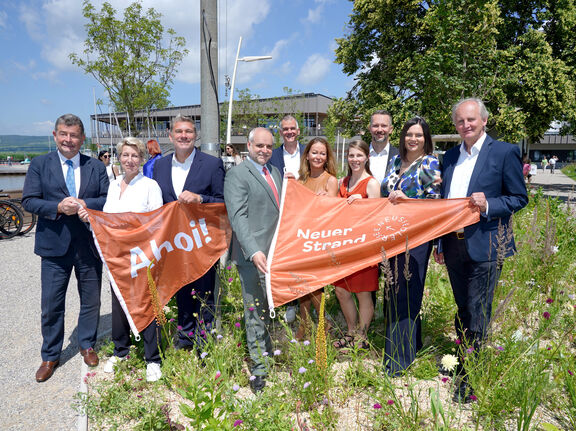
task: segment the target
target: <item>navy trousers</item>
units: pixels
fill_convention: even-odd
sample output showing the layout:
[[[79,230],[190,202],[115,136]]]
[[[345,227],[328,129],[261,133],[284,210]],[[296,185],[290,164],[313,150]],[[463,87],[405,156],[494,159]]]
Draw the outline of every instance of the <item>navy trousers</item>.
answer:
[[[411,365],[422,346],[420,309],[421,309],[428,263],[432,247],[431,241],[410,250],[408,262],[405,253],[395,256],[389,260],[394,277],[394,282],[392,286],[386,286],[384,305],[384,312],[386,320],[386,332],[384,356],[384,363],[387,373],[392,376],[398,376]]]
[[[43,361],[55,361],[59,359],[62,348],[64,336],[64,321],[66,293],[72,271],[74,269],[77,280],[80,303],[80,310],[77,323],[78,343],[80,349],[87,349],[95,346],[99,320],[102,271],[102,263],[88,244],[78,244],[73,242],[64,256],[54,257],[41,257],[41,282],[42,286],[41,303],[41,321],[43,341],[41,355]]]
[[[206,274],[194,282],[183,287],[177,292],[176,296],[178,311],[178,347],[191,347],[195,345],[199,348],[204,345],[207,334],[212,330],[215,313],[214,291],[216,272],[214,265]]]

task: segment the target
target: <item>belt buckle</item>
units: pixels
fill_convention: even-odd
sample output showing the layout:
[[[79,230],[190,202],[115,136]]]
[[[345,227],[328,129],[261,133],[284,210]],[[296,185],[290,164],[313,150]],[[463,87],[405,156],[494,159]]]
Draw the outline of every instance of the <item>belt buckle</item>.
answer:
[[[465,235],[464,232],[456,232],[456,236],[458,240],[463,240],[465,239]]]

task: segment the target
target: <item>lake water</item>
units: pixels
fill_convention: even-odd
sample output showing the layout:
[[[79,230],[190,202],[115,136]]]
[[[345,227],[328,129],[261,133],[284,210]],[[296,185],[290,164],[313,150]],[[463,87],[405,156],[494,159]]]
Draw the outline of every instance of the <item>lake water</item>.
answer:
[[[25,175],[0,175],[0,190],[9,191],[21,191],[23,188],[25,179]]]

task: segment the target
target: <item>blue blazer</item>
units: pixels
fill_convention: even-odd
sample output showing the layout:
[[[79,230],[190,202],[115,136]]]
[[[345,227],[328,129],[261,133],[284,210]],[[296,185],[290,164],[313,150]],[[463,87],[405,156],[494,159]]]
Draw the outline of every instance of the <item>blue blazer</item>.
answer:
[[[479,154],[470,180],[467,197],[476,192],[484,192],[488,205],[488,216],[482,215],[479,222],[464,229],[467,250],[472,260],[479,262],[493,261],[497,259],[498,239],[498,225],[508,227],[511,215],[521,209],[527,204],[528,200],[522,169],[522,165],[519,148],[509,143],[498,141],[487,136]],[[447,198],[450,184],[459,178],[453,178],[454,169],[460,154],[460,144],[445,153],[442,166],[442,179],[441,192],[442,198]],[[513,236],[504,249],[506,257],[512,255],[515,250]]]
[[[285,165],[283,155],[284,145],[281,146],[273,150],[272,155],[269,161],[269,163],[276,167],[279,171],[282,177],[284,175],[284,171]],[[300,153],[301,155],[304,153],[305,147],[303,144],[298,144]]]
[[[80,244],[92,241],[92,236],[86,224],[81,221],[77,215],[69,216],[57,213],[58,204],[66,197],[70,196],[65,181],[59,156],[56,151],[33,158],[29,167],[24,184],[22,204],[27,211],[38,215],[35,240],[35,254],[44,257],[51,257],[64,256],[73,240]],[[105,166],[100,160],[80,154],[80,173],[81,177],[78,198],[84,200],[88,208],[96,210],[102,210],[106,200],[109,184]]]
[[[222,160],[208,154],[202,153],[197,148],[194,158],[184,185],[185,190],[201,195],[204,203],[224,202],[224,181],[225,171],[223,165]],[[172,182],[172,163],[173,153],[156,161],[154,165],[154,170],[153,179],[157,181],[162,191],[163,202],[166,203],[179,199],[174,190]]]

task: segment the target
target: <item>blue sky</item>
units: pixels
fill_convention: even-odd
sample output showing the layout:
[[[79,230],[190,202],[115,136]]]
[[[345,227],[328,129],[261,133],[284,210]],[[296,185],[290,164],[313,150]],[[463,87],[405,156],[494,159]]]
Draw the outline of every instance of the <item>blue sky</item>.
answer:
[[[247,88],[262,97],[282,96],[284,86],[300,92],[314,92],[342,98],[353,85],[353,78],[343,74],[340,65],[334,63],[335,38],[344,36],[353,3],[347,0],[219,0],[219,73],[220,101],[226,100],[223,76],[232,74],[239,37],[244,37],[240,56],[272,55],[272,60],[249,63],[239,62],[235,89]],[[107,96],[102,87],[90,76],[85,74],[68,60],[70,52],[82,53],[85,34],[81,0],[1,0],[0,6],[0,94],[2,98],[0,112],[0,134],[41,135],[50,134],[55,120],[61,114],[71,112],[80,116],[89,128],[89,115],[94,113],[93,92],[107,104]],[[144,8],[152,7],[162,14],[163,25],[174,29],[180,35],[186,38],[189,54],[180,67],[171,92],[170,100],[174,106],[200,103],[200,33],[199,26],[200,0],[144,0]],[[124,0],[109,0],[116,10],[122,10],[132,2]],[[93,0],[93,4],[99,8],[101,1]]]

